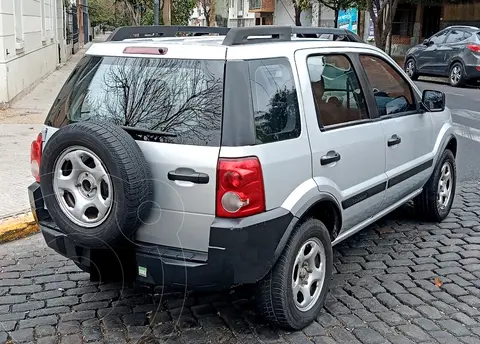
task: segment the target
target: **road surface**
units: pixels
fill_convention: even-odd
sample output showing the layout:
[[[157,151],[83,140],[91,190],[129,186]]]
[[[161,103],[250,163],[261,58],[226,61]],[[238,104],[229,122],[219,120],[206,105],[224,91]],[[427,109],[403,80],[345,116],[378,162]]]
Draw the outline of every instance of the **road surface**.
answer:
[[[472,87],[462,88],[454,88],[442,82],[432,82],[418,81],[417,84],[421,90],[428,89],[433,89],[441,91],[445,93],[447,106],[452,110],[452,117],[459,137],[457,162],[458,172],[458,181],[471,181],[480,180],[480,89]]]

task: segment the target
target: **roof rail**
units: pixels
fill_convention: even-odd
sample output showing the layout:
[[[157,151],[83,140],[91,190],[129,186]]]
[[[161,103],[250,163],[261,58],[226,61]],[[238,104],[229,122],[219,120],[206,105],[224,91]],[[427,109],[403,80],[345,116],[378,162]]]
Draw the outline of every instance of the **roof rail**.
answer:
[[[292,31],[292,27],[286,26],[277,26],[270,25],[266,26],[236,27],[229,30],[222,44],[228,46],[259,43],[281,41],[291,41]]]
[[[318,35],[324,35],[326,34],[334,36],[334,41],[338,36],[344,36],[344,40],[355,42],[362,42],[359,36],[353,32],[346,29],[339,28],[319,27],[292,27],[292,33],[295,34],[299,38],[318,38],[317,34]]]
[[[139,38],[162,37],[175,37],[179,33],[193,34],[197,36],[212,34],[226,35],[229,31],[229,28],[219,27],[186,26],[171,26],[159,25],[157,26],[136,26],[120,27],[114,30],[107,39],[107,41],[121,41],[126,39]]]

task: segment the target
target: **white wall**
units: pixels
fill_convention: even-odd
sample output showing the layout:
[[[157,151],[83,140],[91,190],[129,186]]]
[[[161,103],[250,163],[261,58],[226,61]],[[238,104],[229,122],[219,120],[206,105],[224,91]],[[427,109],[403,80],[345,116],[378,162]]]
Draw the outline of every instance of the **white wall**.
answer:
[[[59,26],[63,10],[62,0],[0,0],[0,104],[8,103],[13,99],[31,87],[54,70],[58,63],[58,42],[63,40],[63,23]]]
[[[276,0],[274,18],[274,25],[280,25],[295,26],[295,14],[292,1],[290,0]],[[311,9],[309,10],[302,11],[300,18],[302,26],[311,26],[312,22],[312,13]]]
[[[247,26],[255,26],[255,12],[249,12],[249,0],[229,0],[228,4],[229,8],[228,27]]]

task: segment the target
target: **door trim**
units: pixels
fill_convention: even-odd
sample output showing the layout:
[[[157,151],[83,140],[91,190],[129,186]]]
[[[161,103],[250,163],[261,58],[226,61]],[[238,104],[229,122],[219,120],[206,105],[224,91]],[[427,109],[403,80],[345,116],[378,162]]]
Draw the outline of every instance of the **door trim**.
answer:
[[[387,189],[392,187],[428,169],[432,166],[433,166],[433,159],[431,159],[413,168],[401,173],[400,174],[393,177],[389,178],[388,182]]]
[[[343,210],[345,210],[378,194],[386,190],[387,182],[388,181],[385,181],[372,187],[364,191],[350,197],[341,202]]]
[[[350,197],[341,202],[342,209],[345,210],[378,194],[386,190],[387,189],[397,185],[402,182],[428,169],[433,166],[433,159],[429,159],[429,160],[417,166],[399,174],[389,179],[365,190]]]

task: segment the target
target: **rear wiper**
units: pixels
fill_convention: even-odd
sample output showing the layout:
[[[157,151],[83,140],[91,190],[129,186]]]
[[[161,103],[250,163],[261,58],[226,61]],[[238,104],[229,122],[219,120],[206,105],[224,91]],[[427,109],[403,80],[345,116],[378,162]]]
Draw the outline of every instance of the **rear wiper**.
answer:
[[[122,126],[120,127],[131,134],[137,135],[143,137],[143,139],[150,137],[177,137],[177,134],[168,132],[153,130],[138,128],[131,127],[127,126]]]

